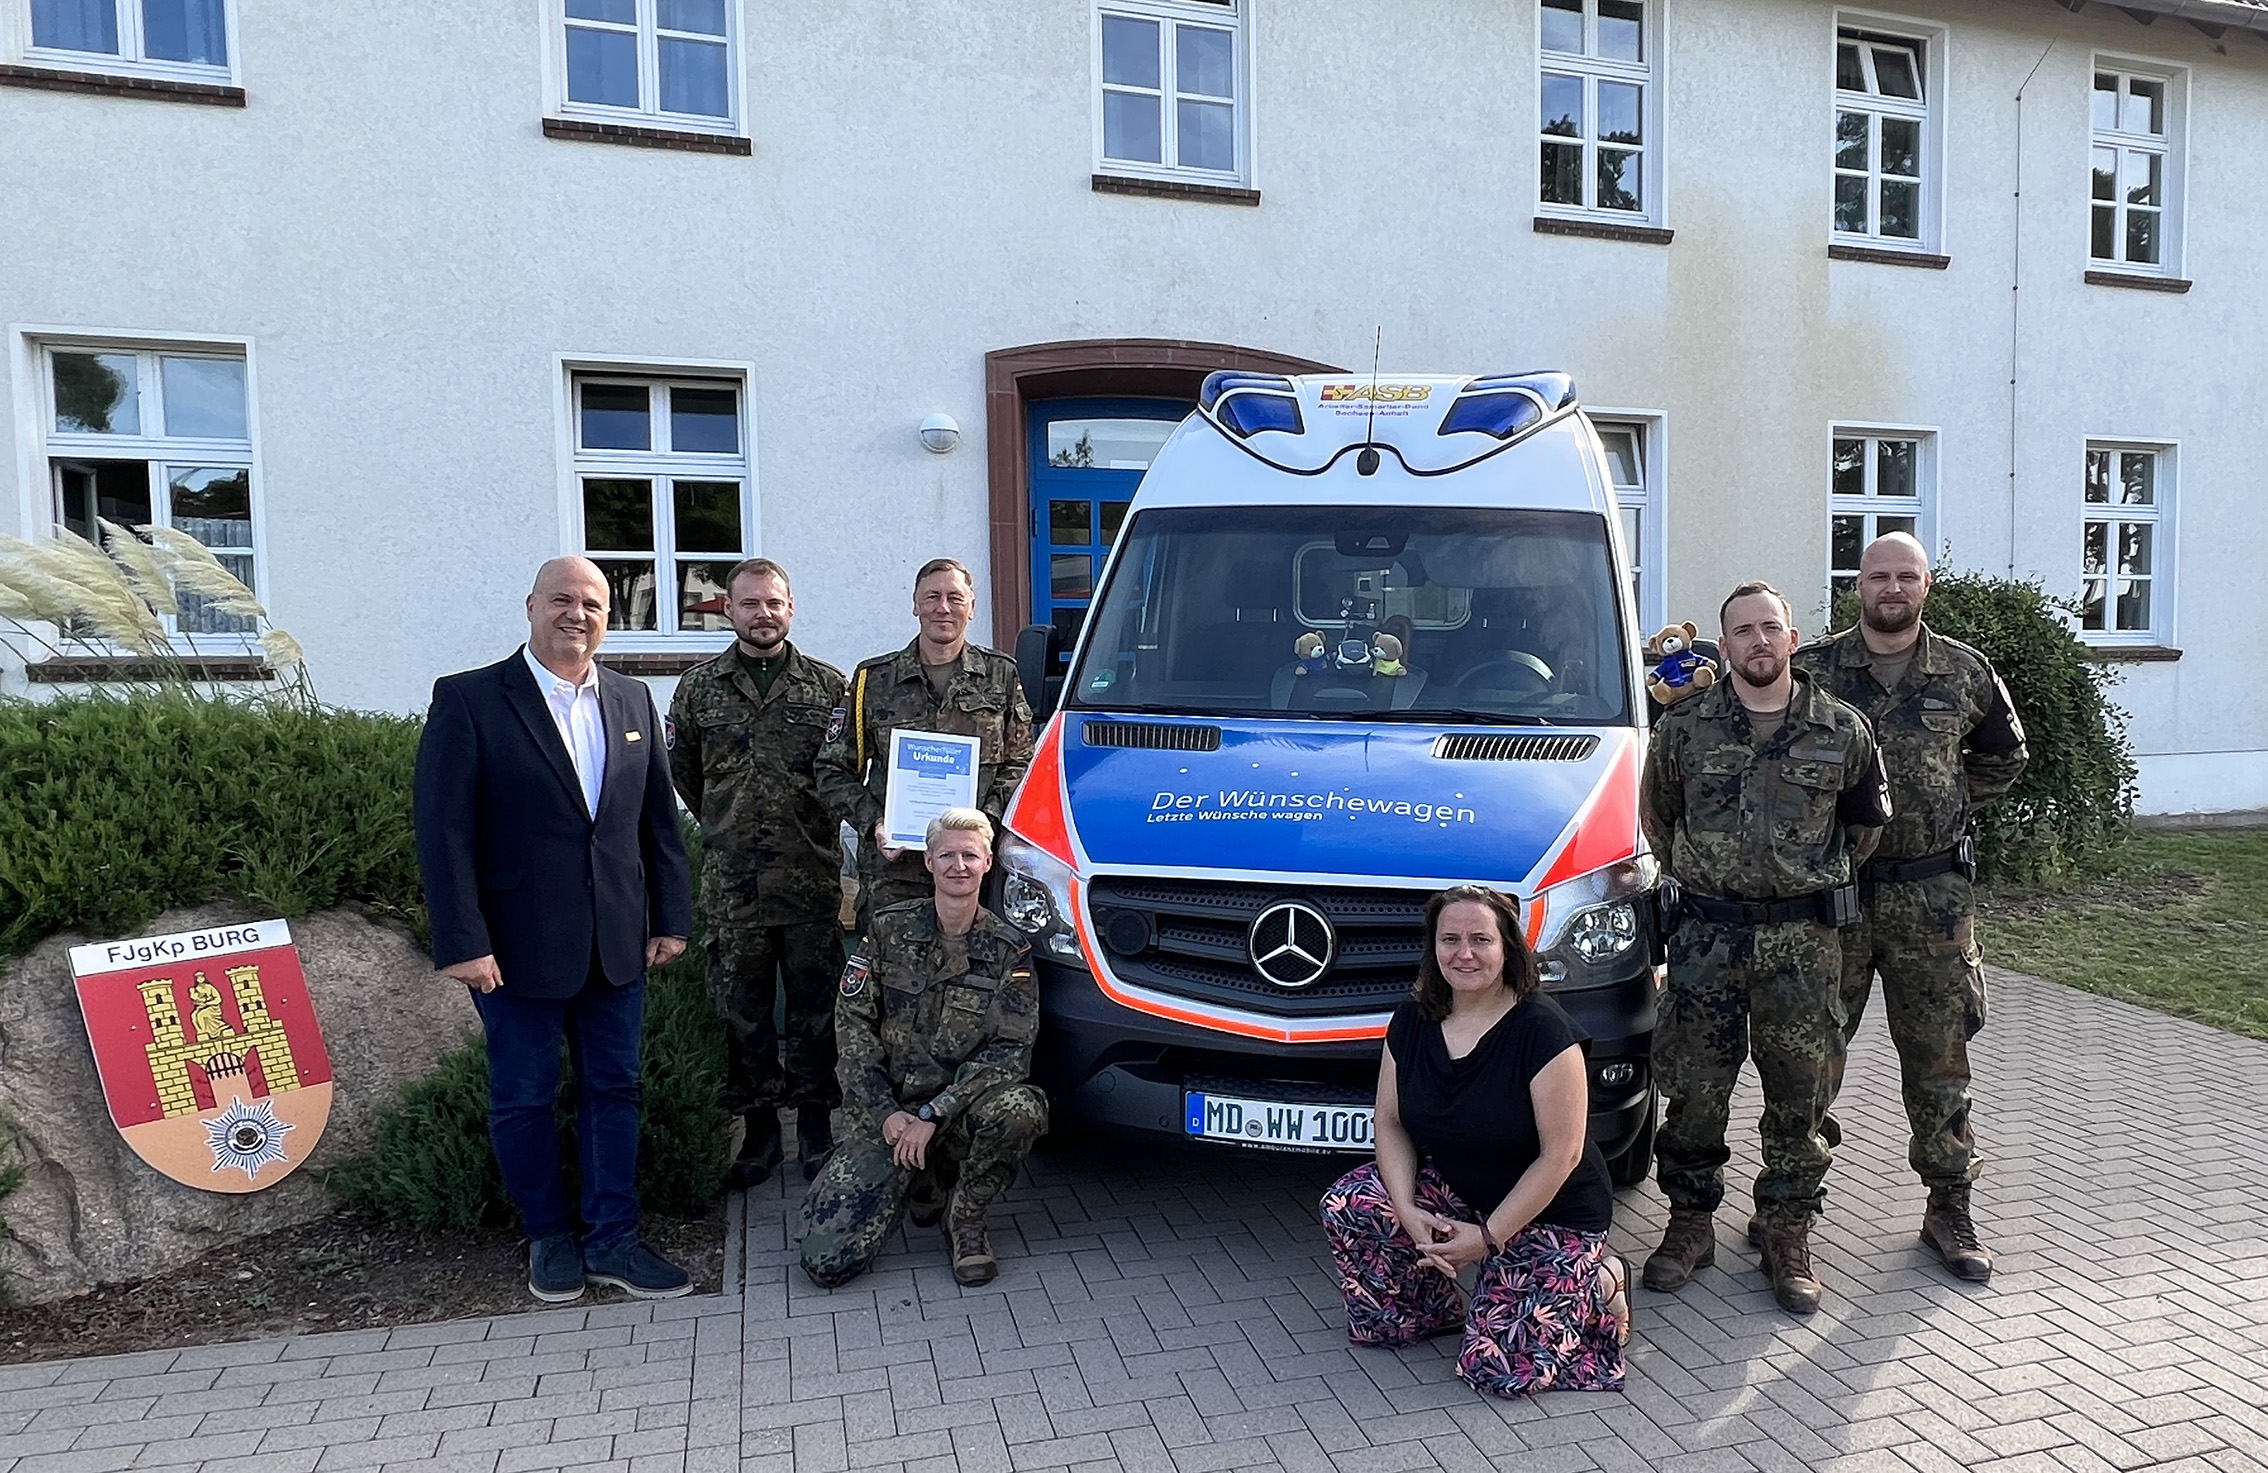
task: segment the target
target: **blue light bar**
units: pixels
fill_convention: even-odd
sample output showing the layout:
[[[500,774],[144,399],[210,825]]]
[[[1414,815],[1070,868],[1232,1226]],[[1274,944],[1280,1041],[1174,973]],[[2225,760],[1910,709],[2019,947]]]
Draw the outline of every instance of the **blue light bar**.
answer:
[[[1469,393],[1456,400],[1440,425],[1438,433],[1443,436],[1461,433],[1482,433],[1501,440],[1508,440],[1540,423],[1544,417],[1543,406],[1530,391],[1505,391],[1489,393]]]
[[[1240,388],[1260,388],[1284,394],[1293,393],[1293,386],[1288,377],[1245,371],[1215,371],[1206,376],[1200,390],[1200,408],[1210,411],[1222,395],[1230,390]]]
[[[1559,372],[1530,372],[1518,374],[1493,375],[1471,380],[1462,391],[1467,395],[1516,390],[1525,390],[1534,394],[1549,412],[1566,408],[1577,402],[1575,387],[1570,375]]]
[[[1298,401],[1290,395],[1247,390],[1240,392],[1232,392],[1215,406],[1214,417],[1222,426],[1244,439],[1263,431],[1279,431],[1294,434],[1303,433],[1304,426]]]

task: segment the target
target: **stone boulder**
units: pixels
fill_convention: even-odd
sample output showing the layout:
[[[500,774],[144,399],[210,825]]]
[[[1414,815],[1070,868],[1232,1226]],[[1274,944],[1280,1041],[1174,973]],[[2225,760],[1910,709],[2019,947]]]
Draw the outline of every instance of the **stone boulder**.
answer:
[[[478,1027],[466,989],[440,980],[406,929],[340,908],[292,921],[292,932],[334,1070],[335,1089],[325,1132],[309,1159],[275,1186],[243,1195],[207,1192],[179,1184],[147,1166],[121,1136],[108,1114],[71,976],[67,950],[94,937],[55,935],[0,971],[0,1160],[20,1160],[28,1168],[21,1186],[0,1203],[9,1234],[0,1240],[0,1275],[17,1298],[44,1303],[97,1285],[162,1273],[222,1244],[319,1219],[335,1209],[320,1181],[322,1169],[364,1149],[374,1137],[379,1113]],[[139,934],[171,934],[260,918],[237,906],[215,905],[162,914]]]

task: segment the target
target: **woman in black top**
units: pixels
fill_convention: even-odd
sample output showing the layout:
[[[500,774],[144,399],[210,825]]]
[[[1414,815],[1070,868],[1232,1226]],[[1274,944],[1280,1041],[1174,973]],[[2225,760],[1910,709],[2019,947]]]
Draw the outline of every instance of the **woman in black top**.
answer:
[[[1628,1327],[1625,1267],[1605,1246],[1613,1199],[1607,1165],[1587,1137],[1586,1035],[1538,986],[1537,968],[1511,898],[1482,886],[1461,886],[1434,896],[1426,911],[1429,944],[1412,993],[1390,1022],[1380,1068],[1374,1131],[1377,1160],[1342,1177],[1325,1195],[1321,1207],[1356,1345],[1400,1345],[1463,1328],[1458,1374],[1477,1389],[1504,1396],[1548,1389],[1619,1389]],[[1461,1302],[1457,1274],[1467,1263],[1480,1265],[1469,1309]]]

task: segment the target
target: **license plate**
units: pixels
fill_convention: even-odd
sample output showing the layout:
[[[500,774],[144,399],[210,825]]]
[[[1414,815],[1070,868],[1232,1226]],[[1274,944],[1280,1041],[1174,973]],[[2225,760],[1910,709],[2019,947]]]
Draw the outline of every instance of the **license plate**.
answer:
[[[1186,1092],[1185,1131],[1192,1138],[1241,1142],[1250,1145],[1283,1149],[1365,1152],[1372,1148],[1373,1109],[1368,1106],[1305,1104],[1250,1099],[1211,1093]]]

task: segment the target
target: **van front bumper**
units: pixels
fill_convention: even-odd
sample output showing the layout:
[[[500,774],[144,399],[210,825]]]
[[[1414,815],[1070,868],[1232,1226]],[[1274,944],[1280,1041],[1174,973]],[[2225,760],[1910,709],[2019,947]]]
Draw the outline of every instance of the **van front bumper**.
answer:
[[[1106,996],[1086,969],[1035,957],[1042,996],[1042,1027],[1033,1070],[1060,1122],[1110,1131],[1187,1139],[1185,1093],[1196,1079],[1210,1092],[1234,1088],[1254,1098],[1302,1103],[1371,1104],[1375,1097],[1381,1038],[1295,1044],[1248,1038],[1138,1011]],[[1655,1019],[1655,972],[1640,958],[1626,976],[1550,993],[1592,1039],[1589,1055],[1591,1138],[1610,1159],[1628,1149],[1643,1130],[1651,1107],[1650,1051]]]

